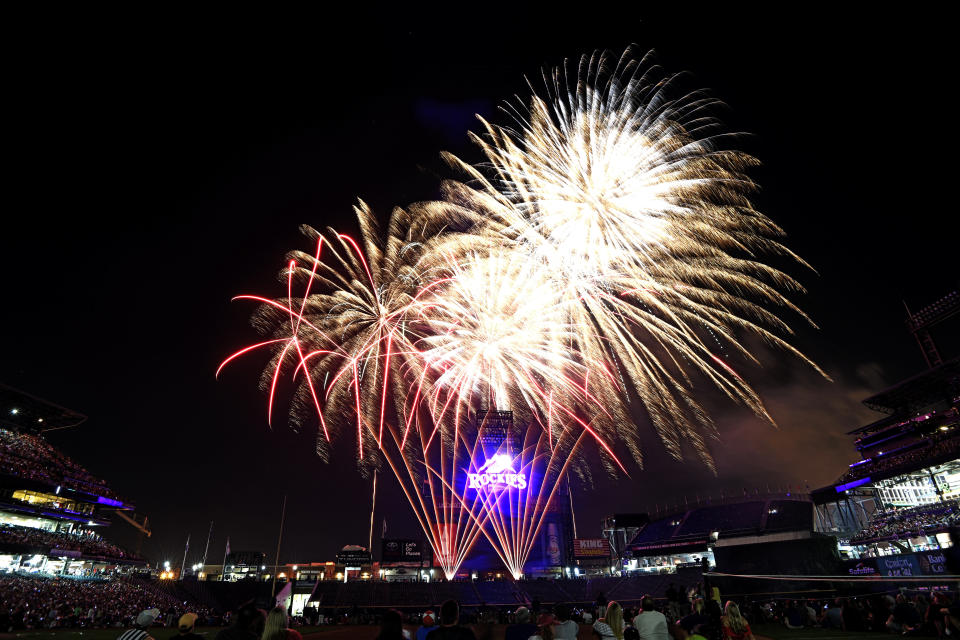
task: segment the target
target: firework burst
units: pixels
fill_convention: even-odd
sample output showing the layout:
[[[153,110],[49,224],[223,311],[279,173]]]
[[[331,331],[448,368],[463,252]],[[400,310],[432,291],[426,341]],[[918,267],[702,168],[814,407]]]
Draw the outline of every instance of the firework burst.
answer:
[[[482,166],[470,166],[449,155],[447,159],[474,179],[470,186],[452,183],[447,188],[455,200],[473,203],[496,223],[491,230],[553,275],[566,300],[574,300],[567,323],[580,329],[570,349],[586,360],[610,363],[638,395],[671,456],[681,459],[685,442],[713,469],[707,441],[717,434],[709,417],[692,396],[689,370],[699,372],[734,400],[747,404],[758,416],[773,422],[757,393],[728,363],[728,353],[756,362],[737,336],[746,331],[809,361],[779,336],[791,329],[766,307],[775,305],[802,314],[780,291],[802,291],[796,280],[756,259],[761,255],[785,256],[804,264],[778,241],[784,232],[750,205],[748,194],[755,186],[742,171],[756,162],[744,153],[721,149],[717,122],[707,114],[717,103],[700,92],[670,97],[675,77],[666,76],[646,58],[637,61],[629,50],[617,59],[601,52],[581,59],[577,68],[557,68],[544,76],[548,97],[533,96],[528,107],[510,106],[513,127],[484,123],[486,135],[473,137],[487,159]],[[596,379],[596,394],[608,399],[625,397],[618,389],[601,389],[615,379],[607,376]],[[639,460],[638,441],[626,433],[625,441]]]
[[[802,290],[792,278],[761,261],[765,255],[803,262],[781,244],[782,230],[751,206],[748,196],[754,186],[744,172],[755,159],[727,149],[710,112],[716,102],[700,93],[674,95],[674,78],[629,51],[617,59],[601,52],[544,75],[547,91],[511,108],[512,126],[484,123],[485,135],[473,135],[486,160],[476,167],[446,156],[469,180],[444,184],[445,200],[395,210],[383,232],[366,204],[355,208],[361,231],[359,242],[332,230],[325,235],[305,226],[318,248],[315,254],[292,253],[284,273],[286,298],[241,297],[261,303],[252,322],[267,338],[232,355],[224,363],[261,348],[273,354],[262,376],[270,417],[283,373],[294,383],[289,418],[297,426],[309,415],[319,416],[318,454],[327,458],[334,435],[353,432],[361,465],[391,467],[448,577],[453,576],[478,536],[486,535],[514,576],[521,572],[560,481],[574,471],[589,473],[579,452],[590,443],[610,470],[626,470],[615,451],[621,446],[640,463],[638,432],[632,425],[630,402],[638,398],[670,455],[680,460],[687,446],[713,469],[708,442],[718,434],[692,392],[697,379],[704,379],[772,424],[757,392],[733,369],[733,360],[757,362],[744,345],[743,335],[754,335],[809,362],[782,337],[791,330],[771,309],[782,308],[802,315],[785,294]],[[466,491],[464,475],[478,472],[476,460],[489,455],[504,456],[539,483],[506,491]],[[498,409],[512,409],[522,427],[517,451],[484,451],[485,417]]]

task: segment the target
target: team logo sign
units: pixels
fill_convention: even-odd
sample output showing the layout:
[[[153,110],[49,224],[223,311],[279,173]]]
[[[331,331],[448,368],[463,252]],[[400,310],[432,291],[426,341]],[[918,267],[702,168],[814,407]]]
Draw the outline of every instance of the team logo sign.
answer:
[[[507,454],[496,454],[485,462],[475,473],[468,473],[468,488],[478,489],[487,488],[493,489],[507,487],[519,489],[525,489],[527,485],[526,475],[515,471],[513,467],[513,461],[511,456]]]

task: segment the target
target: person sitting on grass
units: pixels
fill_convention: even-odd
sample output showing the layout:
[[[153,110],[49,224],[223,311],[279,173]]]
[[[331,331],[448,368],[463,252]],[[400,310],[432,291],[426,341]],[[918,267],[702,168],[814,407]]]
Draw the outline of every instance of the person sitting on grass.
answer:
[[[538,629],[537,625],[531,622],[531,615],[529,609],[524,606],[520,606],[515,613],[515,623],[508,626],[505,633],[505,640],[528,640],[531,636],[536,634]]]
[[[469,628],[459,625],[459,605],[456,600],[450,599],[443,603],[440,608],[440,627],[432,631],[426,636],[427,640],[476,640],[474,633]]]
[[[721,626],[724,640],[754,640],[754,637],[747,621],[743,618],[737,605],[733,601],[728,601],[725,606],[724,610],[724,614],[721,620]]]
[[[429,610],[424,613],[421,621],[421,625],[416,632],[416,640],[426,640],[427,635],[435,629],[437,629],[436,618],[434,611]]]
[[[896,596],[896,603],[891,613],[886,622],[886,627],[891,631],[905,635],[919,629],[922,624],[922,618],[915,606],[912,602],[908,601],[906,597],[901,593]]]
[[[178,625],[178,634],[172,637],[171,640],[203,640],[203,637],[194,632],[196,621],[199,617],[194,613],[188,612],[179,618]]]
[[[606,608],[605,616],[593,624],[593,633],[602,640],[623,640],[624,634],[624,619],[622,607],[617,601],[611,601]]]
[[[160,610],[156,608],[141,611],[137,617],[132,628],[124,631],[116,640],[154,640],[147,630],[154,622],[160,614]]]
[[[301,635],[298,631],[289,628],[288,619],[285,608],[278,606],[271,610],[266,619],[261,640],[303,640]]]

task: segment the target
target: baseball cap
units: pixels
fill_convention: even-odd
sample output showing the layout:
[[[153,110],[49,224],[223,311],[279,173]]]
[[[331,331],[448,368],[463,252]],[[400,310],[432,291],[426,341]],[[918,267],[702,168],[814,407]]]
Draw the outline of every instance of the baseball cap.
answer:
[[[427,627],[435,625],[435,613],[431,610],[427,610],[424,614],[422,618],[422,622],[423,626],[427,626]]]
[[[180,630],[188,630],[194,627],[196,621],[198,617],[195,613],[187,613],[179,618],[178,626]]]
[[[142,627],[147,627],[151,625],[160,614],[160,610],[156,608],[153,608],[142,611],[136,618],[136,625]]]

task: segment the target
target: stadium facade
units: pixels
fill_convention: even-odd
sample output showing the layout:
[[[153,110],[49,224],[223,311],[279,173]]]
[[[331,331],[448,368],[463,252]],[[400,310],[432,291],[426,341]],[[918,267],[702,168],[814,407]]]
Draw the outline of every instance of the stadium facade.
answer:
[[[951,528],[960,525],[960,369],[960,357],[941,364],[864,400],[865,405],[887,415],[848,433],[860,457],[832,483],[813,492],[817,529],[837,537],[841,556],[850,560],[939,551],[952,547]]]
[[[813,505],[804,495],[780,494],[769,496],[755,496],[723,500],[681,509],[652,519],[634,516],[638,526],[626,543],[613,524],[630,520],[627,516],[619,515],[606,519],[604,531],[610,538],[610,547],[618,551],[616,562],[623,574],[673,573],[683,570],[708,570],[717,566],[719,556],[729,549],[747,545],[766,544],[810,539],[815,535],[813,524]]]
[[[935,576],[954,573],[960,535],[960,357],[944,361],[934,343],[930,328],[960,314],[960,294],[953,292],[917,313],[908,313],[907,326],[920,346],[929,369],[864,400],[866,406],[884,415],[847,433],[859,457],[829,485],[801,495],[755,496],[680,509],[652,518],[646,514],[619,514],[605,519],[602,527],[611,547],[615,565],[628,574],[674,572],[699,565],[701,569],[735,573],[821,575]],[[750,590],[757,585],[736,585]]]
[[[133,505],[123,499],[102,480],[94,477],[83,467],[52,445],[43,435],[49,431],[74,427],[85,421],[86,416],[5,385],[0,385],[0,572],[34,573],[44,575],[91,576],[144,565],[142,558],[104,539],[100,533],[110,525],[115,514],[133,523]]]

